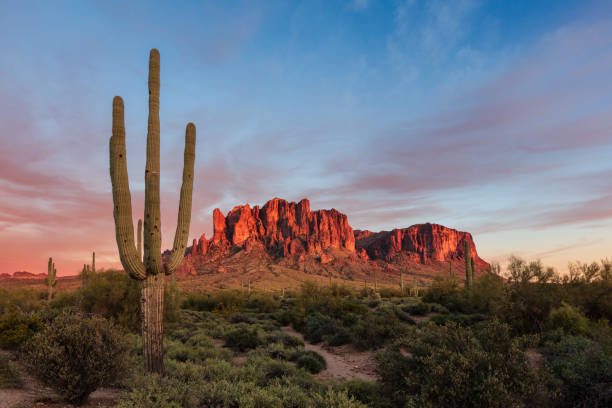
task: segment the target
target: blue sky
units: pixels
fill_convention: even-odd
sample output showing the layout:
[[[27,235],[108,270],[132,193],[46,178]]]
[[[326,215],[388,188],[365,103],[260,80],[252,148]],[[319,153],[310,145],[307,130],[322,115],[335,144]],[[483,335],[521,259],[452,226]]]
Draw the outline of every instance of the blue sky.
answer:
[[[241,203],[261,204],[276,196],[292,200],[309,197],[312,208],[336,208],[346,213],[353,228],[379,230],[432,221],[474,233],[478,250],[485,259],[502,262],[512,253],[566,270],[568,260],[588,261],[611,256],[612,194],[612,6],[606,2],[544,1],[336,1],[121,2],[117,1],[5,2],[0,18],[1,137],[0,168],[0,246],[11,249],[0,256],[0,272],[43,269],[50,254],[57,258],[58,270],[73,274],[95,248],[102,264],[117,265],[111,213],[108,159],[112,96],[121,95],[125,101],[129,167],[135,212],[141,211],[147,108],[147,58],[150,47],[161,52],[162,200],[164,244],[170,246],[175,226],[185,124],[193,120],[198,130],[197,169],[191,236],[212,232],[211,213],[216,206],[226,211]]]

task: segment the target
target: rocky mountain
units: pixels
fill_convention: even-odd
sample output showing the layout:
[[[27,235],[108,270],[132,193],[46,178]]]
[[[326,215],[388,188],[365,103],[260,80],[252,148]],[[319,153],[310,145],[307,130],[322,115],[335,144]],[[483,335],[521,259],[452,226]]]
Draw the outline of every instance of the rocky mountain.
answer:
[[[334,209],[311,211],[309,202],[306,198],[297,203],[276,198],[269,201],[262,207],[257,206],[250,208],[249,204],[234,207],[225,217],[218,208],[213,211],[213,222],[214,230],[212,240],[207,240],[203,234],[198,241],[194,240],[192,247],[188,248],[187,254],[198,255],[206,255],[210,247],[242,248],[248,252],[255,246],[262,246],[271,256],[284,256],[321,253],[329,248],[340,248],[355,252],[355,241],[353,231],[347,220],[347,216]]]
[[[280,278],[295,271],[302,273],[363,281],[379,274],[377,280],[396,279],[400,272],[429,277],[448,272],[454,263],[459,277],[464,260],[465,240],[470,243],[471,256],[475,259],[476,273],[483,273],[490,266],[478,256],[471,234],[435,224],[418,224],[407,228],[376,232],[352,229],[346,216],[335,209],[311,211],[309,200],[304,199],[297,203],[275,198],[261,207],[244,205],[234,207],[225,217],[219,209],[213,211],[213,235],[209,240],[203,235],[186,249],[186,258],[177,273],[184,276],[225,274],[224,282],[229,279],[260,279],[270,273]]]
[[[463,232],[437,224],[426,223],[414,225],[410,227],[375,233],[365,230],[355,230],[356,248],[363,248],[370,259],[383,259],[391,262],[396,256],[401,254],[413,261],[425,264],[434,261],[442,262],[465,259],[465,241],[469,241],[470,253],[476,265],[483,268],[489,265],[479,257],[471,233]]]

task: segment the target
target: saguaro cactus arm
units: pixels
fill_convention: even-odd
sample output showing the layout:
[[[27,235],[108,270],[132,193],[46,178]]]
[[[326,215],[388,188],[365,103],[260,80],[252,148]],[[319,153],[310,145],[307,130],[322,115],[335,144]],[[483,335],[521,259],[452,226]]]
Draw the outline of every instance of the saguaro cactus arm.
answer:
[[[112,136],[109,143],[110,159],[110,170],[114,207],[114,216],[116,231],[116,237],[121,261],[128,274],[135,279],[141,280],[146,277],[145,268],[138,256],[134,242],[134,237],[131,202],[131,196],[129,187],[126,156],[124,114],[123,99],[117,95],[113,100],[113,117]]]
[[[142,260],[142,219],[138,219],[137,240],[137,250],[139,259]]]
[[[165,272],[170,275],[180,264],[184,258],[186,245],[188,240],[191,214],[194,171],[196,132],[195,124],[189,123],[186,128],[185,141],[184,160],[183,177],[180,197],[178,217],[173,247],[170,257],[165,266]]]
[[[145,177],[145,203],[144,226],[144,255],[143,262],[148,274],[157,274],[162,272],[161,241],[160,191],[160,130],[159,107],[160,77],[160,56],[157,48],[150,51],[148,84],[149,88],[149,107]]]

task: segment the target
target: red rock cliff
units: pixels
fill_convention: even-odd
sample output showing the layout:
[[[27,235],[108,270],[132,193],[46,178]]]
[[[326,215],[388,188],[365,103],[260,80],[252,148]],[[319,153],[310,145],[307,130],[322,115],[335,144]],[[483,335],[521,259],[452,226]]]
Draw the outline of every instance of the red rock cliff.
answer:
[[[355,235],[357,239],[357,248],[363,248],[371,259],[382,259],[389,260],[398,253],[406,253],[411,260],[422,263],[426,263],[430,261],[447,261],[461,259],[465,259],[465,240],[469,242],[471,255],[477,265],[483,267],[488,265],[485,261],[479,258],[471,234],[467,232],[462,232],[436,224],[427,223],[414,225],[403,229],[395,229],[391,231],[383,231],[378,233],[356,230]]]
[[[384,260],[391,263],[398,253],[412,261],[424,264],[433,261],[445,261],[464,260],[465,240],[470,243],[471,255],[480,269],[489,265],[479,258],[471,234],[435,224],[420,224],[405,228],[375,233],[365,230],[353,230],[349,224],[346,216],[335,209],[311,211],[309,201],[304,199],[297,203],[276,198],[267,202],[263,207],[246,205],[236,206],[225,217],[218,208],[213,211],[213,237],[208,241],[203,234],[186,252],[188,256],[223,256],[230,247],[241,248],[249,252],[256,247],[263,247],[270,255],[282,257],[290,255],[313,254],[320,254],[329,248],[340,248],[356,253],[361,260]]]
[[[342,248],[355,252],[355,241],[353,231],[349,224],[346,216],[334,209],[311,211],[309,201],[304,199],[297,203],[276,198],[269,201],[262,207],[256,206],[252,208],[248,205],[236,206],[224,217],[219,209],[215,209],[213,215],[214,232],[212,242],[217,245],[227,244],[248,249],[256,242],[262,243],[266,249],[282,256],[304,253],[319,253],[330,247],[337,248]],[[200,241],[197,245],[198,249],[205,244]]]

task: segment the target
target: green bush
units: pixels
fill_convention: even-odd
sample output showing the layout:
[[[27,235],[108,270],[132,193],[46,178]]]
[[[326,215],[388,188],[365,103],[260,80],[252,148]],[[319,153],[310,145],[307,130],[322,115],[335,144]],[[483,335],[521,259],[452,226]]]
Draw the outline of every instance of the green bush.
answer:
[[[7,309],[0,318],[0,348],[14,350],[20,348],[25,342],[31,338],[44,327],[41,321],[35,315],[23,313],[14,307],[12,310]]]
[[[263,313],[270,313],[276,311],[280,306],[279,301],[275,299],[273,295],[269,293],[259,292],[254,292],[248,297],[246,306],[250,309],[253,309],[258,312]]]
[[[306,318],[303,328],[304,337],[312,343],[318,343],[322,341],[324,336],[330,335],[334,335],[336,331],[335,324],[332,318],[320,313],[313,313]]]
[[[579,310],[564,302],[560,307],[551,311],[549,321],[551,329],[557,329],[562,330],[565,334],[574,335],[583,335],[587,333],[589,324],[588,319],[581,314]]]
[[[373,311],[365,315],[352,329],[352,336],[355,346],[361,349],[371,349],[383,347],[387,343],[393,341],[407,332],[409,325],[401,321],[396,315],[392,308],[384,308],[384,309]]]
[[[41,310],[46,302],[47,296],[47,291],[17,288],[5,289],[0,287],[0,316],[16,308],[24,313],[29,313]]]
[[[407,305],[402,308],[405,312],[410,314],[413,315],[422,316],[427,314],[431,311],[431,307],[428,303],[418,302],[418,303],[411,305]]]
[[[54,388],[58,394],[71,404],[80,405],[86,401],[90,393],[106,383],[120,376],[125,367],[127,345],[120,331],[107,320],[100,317],[64,313],[56,318],[45,331],[35,335],[25,347],[24,360],[35,375],[48,385]]]
[[[529,365],[525,353],[520,350],[517,343],[511,339],[509,326],[496,322],[489,322],[476,331],[450,323],[445,326],[428,325],[424,327],[415,329],[379,354],[377,360],[379,373],[385,392],[394,397],[397,406],[440,407],[492,407],[529,406],[533,401],[540,387],[539,377]]]
[[[460,294],[462,290],[457,279],[445,277],[437,276],[431,283],[427,289],[426,288],[422,301],[430,303],[438,303],[446,305],[448,301],[452,300]]]
[[[301,351],[295,354],[294,358],[299,368],[303,368],[313,374],[318,373],[322,371],[327,367],[325,359],[320,355],[314,351],[308,350],[310,351]]]
[[[353,379],[340,385],[339,389],[346,391],[349,396],[354,398],[358,401],[365,404],[369,407],[378,408],[393,408],[396,406],[388,395],[383,392],[381,385],[377,382],[372,382]]]
[[[257,327],[248,327],[244,326],[228,331],[224,338],[226,346],[238,351],[243,352],[257,347],[263,344],[263,339]]]
[[[83,312],[97,314],[116,321],[121,326],[135,332],[140,329],[140,316],[139,311],[141,294],[139,284],[136,280],[130,278],[125,272],[113,270],[88,275],[86,286],[80,290],[81,298],[81,308]]]
[[[336,391],[330,388],[323,394],[315,394],[313,398],[313,408],[365,408],[366,406],[360,402],[351,397],[344,391]]]
[[[603,350],[600,345],[580,336],[564,336],[556,343],[548,343],[545,348],[546,366],[556,377],[560,381],[555,400],[556,406],[563,408],[584,407],[602,408],[612,406],[612,356]]]

